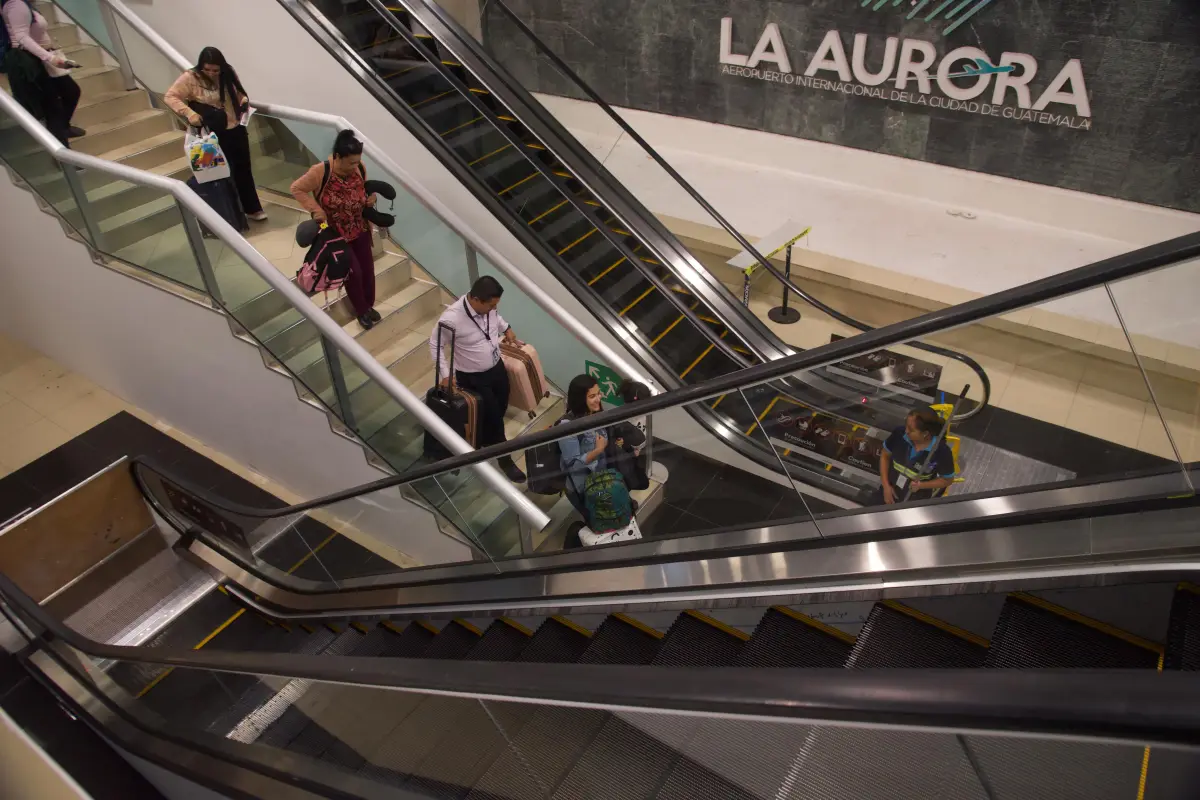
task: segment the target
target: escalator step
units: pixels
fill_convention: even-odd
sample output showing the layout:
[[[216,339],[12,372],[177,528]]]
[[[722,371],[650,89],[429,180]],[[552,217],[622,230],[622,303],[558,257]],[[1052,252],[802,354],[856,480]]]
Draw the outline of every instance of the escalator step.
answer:
[[[391,649],[386,654],[390,656],[401,657],[418,657],[429,645],[437,635],[435,631],[416,622],[410,622],[401,627],[393,623],[385,622],[380,624],[380,628],[386,631],[392,639]]]
[[[480,633],[470,628],[459,620],[455,620],[445,625],[424,651],[418,656],[422,658],[445,659],[461,659],[473,648],[480,638]]]
[[[488,626],[479,640],[465,656],[463,660],[478,661],[514,661],[531,640],[531,634],[520,630],[504,621],[498,620]]]
[[[787,608],[771,608],[764,615],[750,639],[741,650],[735,664],[745,667],[832,668],[844,666],[854,645],[854,637],[829,627]]]
[[[550,618],[540,626],[521,654],[521,661],[541,663],[573,663],[579,660],[591,642],[591,638],[581,629],[573,627],[555,618]]]
[[[1005,602],[987,658],[986,666],[1001,668],[1110,668],[1156,668],[1161,650],[1157,645],[1074,613],[1030,595],[1011,595]]]
[[[495,180],[497,176],[504,175],[520,165],[523,169],[518,177],[524,177],[532,168],[522,152],[513,149],[509,152],[505,152],[487,160],[483,165],[475,168],[475,173],[482,181]],[[512,184],[512,180],[501,181],[500,189]]]
[[[727,666],[732,664],[750,636],[696,611],[687,611],[679,615],[669,630],[652,663],[657,666]]]
[[[1178,586],[1173,599],[1168,630],[1168,637],[1163,666],[1164,670],[1200,670],[1200,587],[1185,583]]]
[[[893,601],[883,601],[875,605],[857,638],[856,644],[846,664],[847,668],[864,669],[885,667],[896,668],[982,668],[987,652],[987,641]]]
[[[499,797],[510,798],[547,798],[610,717],[606,712],[562,707],[535,707],[536,712],[522,728],[512,736],[510,746],[492,762],[469,795],[474,800],[492,800]],[[577,663],[592,664],[649,664],[663,640],[663,635],[622,615],[611,615],[595,632]]]

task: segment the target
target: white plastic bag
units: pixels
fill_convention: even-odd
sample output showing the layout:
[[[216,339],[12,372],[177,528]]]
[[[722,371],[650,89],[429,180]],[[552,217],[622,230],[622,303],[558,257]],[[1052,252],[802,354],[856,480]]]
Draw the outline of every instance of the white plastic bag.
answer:
[[[580,541],[585,547],[616,542],[634,540],[643,538],[635,516],[627,527],[620,529],[603,533],[596,533],[585,526],[579,530]]]
[[[216,133],[194,133],[190,129],[185,136],[185,153],[188,159],[189,166],[197,183],[202,184],[231,177],[231,170],[220,147]]]

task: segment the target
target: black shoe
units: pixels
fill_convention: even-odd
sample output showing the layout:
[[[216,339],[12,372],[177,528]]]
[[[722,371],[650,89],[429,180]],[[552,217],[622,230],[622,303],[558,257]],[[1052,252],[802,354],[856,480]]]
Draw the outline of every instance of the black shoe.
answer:
[[[368,330],[375,326],[375,320],[372,318],[369,312],[358,317],[357,320],[364,330]]]
[[[498,460],[499,466],[509,480],[515,483],[523,483],[526,479],[526,475],[515,463],[511,458],[502,458]]]
[[[373,308],[367,312],[366,316],[369,316],[373,322],[378,323],[382,318],[380,313]]]
[[[68,129],[68,138],[80,138],[86,136],[86,130],[75,126],[70,126]]]

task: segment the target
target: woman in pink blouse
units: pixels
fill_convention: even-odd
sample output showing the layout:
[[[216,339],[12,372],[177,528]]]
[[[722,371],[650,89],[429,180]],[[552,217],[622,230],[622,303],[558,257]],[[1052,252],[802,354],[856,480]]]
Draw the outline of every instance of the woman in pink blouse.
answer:
[[[79,101],[82,92],[76,82],[66,73],[54,78],[47,69],[47,64],[56,72],[75,65],[58,51],[48,35],[46,19],[26,0],[0,0],[5,24],[9,34],[10,46],[5,56],[4,63],[14,98],[29,112],[43,121],[47,129],[64,144],[68,146],[68,139],[82,137],[87,132],[70,124]]]

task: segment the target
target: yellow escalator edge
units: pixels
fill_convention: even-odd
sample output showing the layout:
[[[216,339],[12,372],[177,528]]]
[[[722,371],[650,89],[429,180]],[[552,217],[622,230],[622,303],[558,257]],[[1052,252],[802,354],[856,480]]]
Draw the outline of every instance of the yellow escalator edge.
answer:
[[[1161,655],[1165,649],[1159,644],[1135,635],[1114,626],[1086,616],[1028,593],[1016,592],[1008,596],[1050,612],[1114,637],[1133,645]]]
[[[982,637],[969,631],[957,627],[916,609],[893,600],[883,600],[880,604],[892,610],[906,615],[982,647],[990,647],[990,642]]]
[[[456,618],[451,621],[460,625],[469,631],[480,636],[482,635],[482,631],[467,620],[460,618]]]
[[[595,233],[596,233],[597,229],[593,227],[586,233],[568,245],[558,252],[558,255],[562,255]]]
[[[567,200],[563,200],[528,222],[527,224],[531,225],[541,220],[547,216],[553,213],[570,201]]]
[[[1151,752],[1151,746],[1145,746],[1144,748],[1139,778],[1137,800],[1144,800]],[[1164,659],[1164,654],[1160,653],[1157,664],[1157,671],[1161,673],[1163,671]]]
[[[502,121],[509,122],[516,122],[517,120],[510,115],[499,115],[497,118]]]
[[[551,617],[552,620],[589,638],[593,636],[593,632],[565,617],[566,616],[556,615]]]
[[[479,95],[490,95],[490,91],[485,89],[475,88],[471,88],[468,92]]]
[[[511,144],[506,144],[501,147],[486,154],[475,160],[468,163],[468,166],[472,167],[511,147]]]
[[[383,76],[383,80],[388,80],[392,78],[397,77],[415,69],[421,65],[417,65],[411,66],[397,71],[393,73]]]
[[[545,151],[547,148],[539,143],[526,143],[525,146],[530,149]]]
[[[481,115],[452,128],[438,135],[443,137],[476,123],[483,119]]]
[[[832,637],[849,644],[853,644],[857,641],[854,636],[817,620],[809,616],[785,606],[773,606],[776,611]]]
[[[368,634],[371,630],[366,625],[358,621],[355,621],[350,623],[351,628],[364,635]]]
[[[612,617],[640,631],[657,639],[661,639],[665,637],[664,633],[626,614],[620,612],[612,614]]]
[[[630,236],[632,235],[629,231],[619,228],[609,228],[613,233],[622,236]]]
[[[655,287],[653,285],[640,295],[618,314],[622,317],[648,295],[655,291]]]
[[[673,329],[686,318],[685,315],[680,315],[676,320],[654,339],[652,340],[651,347],[655,346]],[[697,302],[692,305],[690,310],[693,310],[699,303],[698,299]]]
[[[500,617],[499,619],[502,623],[506,624],[526,636],[531,637],[535,634],[531,629],[508,617]]]
[[[441,65],[452,67],[461,67],[462,65],[461,63],[454,61],[443,60]]]
[[[588,286],[592,286],[619,265],[627,259],[623,256],[592,279],[588,281]]]
[[[415,109],[449,95],[457,93],[455,89],[451,89],[421,101],[409,107]]]
[[[497,195],[503,195],[508,193],[522,185],[537,176],[539,173],[535,171],[525,178],[510,186],[498,192]]]
[[[695,610],[690,609],[683,612],[696,619],[720,630],[743,641],[750,640],[750,635],[719,620]]]
[[[715,410],[720,404],[728,395],[722,395],[718,397],[714,403],[710,407],[710,409]]]
[[[382,620],[379,624],[387,630],[395,634],[401,634],[406,628],[398,626],[389,620]]]
[[[435,626],[424,620],[416,620],[414,624],[416,624],[435,635],[440,634],[440,630]]]
[[[1177,590],[1186,591],[1195,594],[1200,594],[1200,586],[1189,582],[1184,581],[1177,584]]]
[[[680,378],[684,378],[715,348],[715,344],[711,344],[680,374]]]
[[[782,399],[782,395],[775,397],[767,406],[754,423],[746,430],[745,435],[750,436],[753,432],[770,413],[774,406]]]

